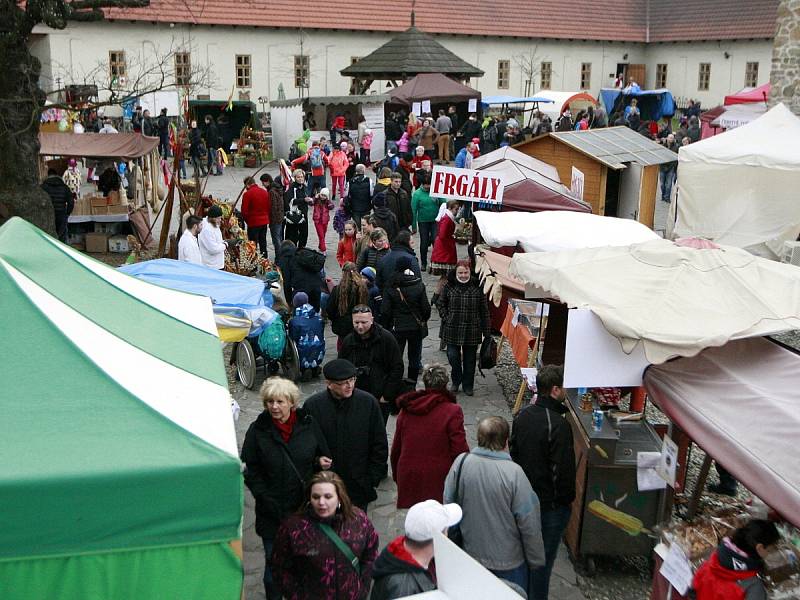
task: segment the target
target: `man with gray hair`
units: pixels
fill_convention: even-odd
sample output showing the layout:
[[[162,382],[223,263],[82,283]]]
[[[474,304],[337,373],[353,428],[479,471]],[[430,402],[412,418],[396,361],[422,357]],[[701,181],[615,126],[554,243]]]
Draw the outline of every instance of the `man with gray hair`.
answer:
[[[372,208],[371,202],[373,193],[373,184],[371,179],[365,175],[365,164],[357,164],[355,168],[356,173],[349,182],[349,192],[348,196],[345,200],[345,208],[360,229],[361,218],[371,212]]]
[[[491,416],[479,421],[477,435],[478,447],[455,459],[445,482],[444,499],[446,503],[455,502],[463,508],[464,516],[460,525],[464,550],[495,575],[519,586],[524,590],[528,589],[530,571],[546,564],[541,529],[539,501],[521,467],[513,462],[508,451],[509,424],[503,417]]]

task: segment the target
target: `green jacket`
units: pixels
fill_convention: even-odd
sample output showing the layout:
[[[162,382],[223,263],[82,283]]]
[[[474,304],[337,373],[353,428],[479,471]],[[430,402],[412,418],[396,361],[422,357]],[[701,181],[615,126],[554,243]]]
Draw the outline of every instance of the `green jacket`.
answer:
[[[412,213],[413,217],[412,224],[412,228],[416,230],[418,222],[434,222],[439,212],[439,208],[444,199],[436,198],[432,198],[429,193],[421,187],[413,192],[411,202]]]

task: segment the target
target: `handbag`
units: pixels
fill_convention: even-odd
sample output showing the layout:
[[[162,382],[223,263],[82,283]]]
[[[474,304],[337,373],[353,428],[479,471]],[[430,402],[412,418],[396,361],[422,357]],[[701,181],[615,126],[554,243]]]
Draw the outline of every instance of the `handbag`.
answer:
[[[336,547],[345,557],[351,566],[360,577],[361,573],[361,569],[359,560],[352,550],[328,524],[317,522],[316,524],[321,531],[325,534]]]
[[[488,335],[483,340],[480,348],[478,365],[479,371],[482,377],[486,377],[483,373],[483,369],[491,369],[495,367],[497,362],[498,347],[496,342],[492,336]]]
[[[407,301],[401,289],[397,286],[397,290],[403,303],[406,305],[411,315],[414,319],[417,324],[420,328],[422,338],[427,337],[428,331],[427,322],[418,317]]]
[[[463,535],[460,528],[460,523],[452,526],[448,529],[448,538],[459,547],[463,549]],[[454,494],[454,500],[461,506],[460,491],[460,484],[462,469],[468,455],[468,453],[464,453],[464,456],[461,461],[457,470]]]

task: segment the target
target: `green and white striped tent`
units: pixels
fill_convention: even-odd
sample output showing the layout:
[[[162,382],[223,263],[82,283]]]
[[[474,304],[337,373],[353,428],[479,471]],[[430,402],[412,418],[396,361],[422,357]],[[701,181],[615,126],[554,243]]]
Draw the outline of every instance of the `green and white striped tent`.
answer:
[[[221,350],[209,299],[155,286],[116,271],[56,241],[22,219],[13,218],[0,229],[0,375],[0,597],[4,600],[239,599],[242,582],[241,561],[229,543],[240,538],[243,495],[235,434]]]

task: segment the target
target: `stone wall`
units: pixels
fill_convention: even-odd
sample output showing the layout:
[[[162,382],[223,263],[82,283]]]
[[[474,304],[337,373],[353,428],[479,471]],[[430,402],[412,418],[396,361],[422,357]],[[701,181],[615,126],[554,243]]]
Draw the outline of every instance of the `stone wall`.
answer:
[[[770,106],[782,102],[796,114],[800,115],[800,0],[781,0],[778,9],[776,34],[774,41],[771,74],[771,81]]]

